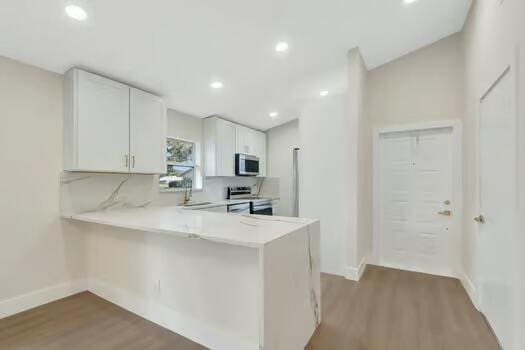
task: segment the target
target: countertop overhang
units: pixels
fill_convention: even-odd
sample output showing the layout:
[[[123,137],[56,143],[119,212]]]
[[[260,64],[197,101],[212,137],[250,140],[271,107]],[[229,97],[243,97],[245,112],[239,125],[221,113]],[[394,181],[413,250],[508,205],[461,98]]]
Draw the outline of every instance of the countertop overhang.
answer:
[[[305,227],[318,221],[313,219],[252,215],[245,215],[218,213],[194,210],[186,210],[179,207],[150,207],[148,208],[138,208],[90,212],[72,215],[70,219],[74,220],[142,231],[198,239],[202,239],[226,244],[256,248],[260,248],[269,243],[301,228]]]

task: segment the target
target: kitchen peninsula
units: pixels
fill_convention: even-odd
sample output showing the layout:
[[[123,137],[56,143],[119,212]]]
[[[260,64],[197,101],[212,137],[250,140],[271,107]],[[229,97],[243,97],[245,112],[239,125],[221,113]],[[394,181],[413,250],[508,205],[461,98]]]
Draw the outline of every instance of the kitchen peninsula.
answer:
[[[317,220],[246,215],[235,215],[188,210],[172,207],[148,207],[90,212],[75,214],[70,217],[78,228],[86,232],[88,263],[87,270],[89,291],[212,349],[238,350],[259,349],[286,350],[303,349],[320,322],[320,228]]]

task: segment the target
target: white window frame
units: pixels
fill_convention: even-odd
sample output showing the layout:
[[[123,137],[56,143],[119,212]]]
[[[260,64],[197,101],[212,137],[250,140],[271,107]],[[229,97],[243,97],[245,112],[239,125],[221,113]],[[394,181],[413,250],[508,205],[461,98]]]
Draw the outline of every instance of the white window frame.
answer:
[[[168,139],[172,139],[184,142],[193,144],[193,155],[194,157],[192,166],[188,166],[187,164],[180,163],[167,160],[167,166],[172,165],[178,165],[188,167],[193,167],[192,191],[201,191],[203,186],[202,176],[201,155],[200,144],[195,141],[174,136],[169,136],[169,134],[166,138],[166,144],[167,144]],[[159,191],[162,193],[179,192],[183,192],[187,190],[185,188],[181,188],[161,189],[159,183]]]

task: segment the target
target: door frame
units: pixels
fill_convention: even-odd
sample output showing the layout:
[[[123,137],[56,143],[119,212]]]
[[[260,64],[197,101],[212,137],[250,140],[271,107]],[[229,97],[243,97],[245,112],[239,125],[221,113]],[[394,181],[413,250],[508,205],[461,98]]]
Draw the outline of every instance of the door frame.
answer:
[[[460,119],[450,119],[446,120],[441,120],[408,124],[402,124],[384,127],[375,127],[373,130],[373,247],[372,264],[380,264],[381,238],[381,189],[380,162],[382,156],[381,149],[381,136],[388,133],[418,131],[448,128],[452,128],[452,148],[458,151],[452,153],[452,196],[451,200],[454,205],[454,213],[451,228],[456,237],[453,242],[455,246],[453,270],[449,277],[459,278],[462,274],[461,263],[461,249],[463,237],[462,232],[463,204],[463,181],[462,177],[463,171],[462,167],[463,157],[462,132],[462,123]],[[422,271],[414,270],[414,272],[426,272]]]
[[[514,273],[516,280],[514,296],[518,309],[514,318],[514,324],[515,328],[514,333],[513,344],[517,345],[520,320],[519,317],[519,308],[522,301],[520,297],[519,274],[519,245],[520,241],[519,233],[522,226],[520,219],[520,215],[525,207],[522,201],[521,194],[524,190],[519,180],[525,173],[523,161],[519,161],[525,156],[525,140],[521,140],[520,136],[525,134],[525,121],[521,120],[519,113],[519,95],[520,91],[519,76],[519,48],[516,48],[496,73],[492,76],[490,80],[485,81],[483,89],[479,93],[477,99],[475,126],[475,182],[474,215],[478,215],[481,211],[481,160],[480,143],[481,139],[480,135],[481,125],[481,106],[484,99],[508,73],[514,87],[512,106],[516,129],[515,139],[516,155],[516,204],[517,202],[516,215],[515,230],[514,234],[516,238],[513,252],[516,265]],[[473,302],[480,312],[483,313],[483,308],[482,295],[480,289],[480,255],[479,236],[480,226],[472,221],[473,263],[473,272],[474,292],[472,298]]]

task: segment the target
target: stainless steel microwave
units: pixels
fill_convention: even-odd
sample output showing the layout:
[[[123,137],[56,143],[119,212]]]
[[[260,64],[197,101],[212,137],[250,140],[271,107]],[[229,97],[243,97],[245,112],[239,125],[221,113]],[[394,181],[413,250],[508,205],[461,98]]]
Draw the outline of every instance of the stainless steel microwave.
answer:
[[[237,153],[235,156],[235,176],[255,176],[259,175],[259,158],[255,156]]]

